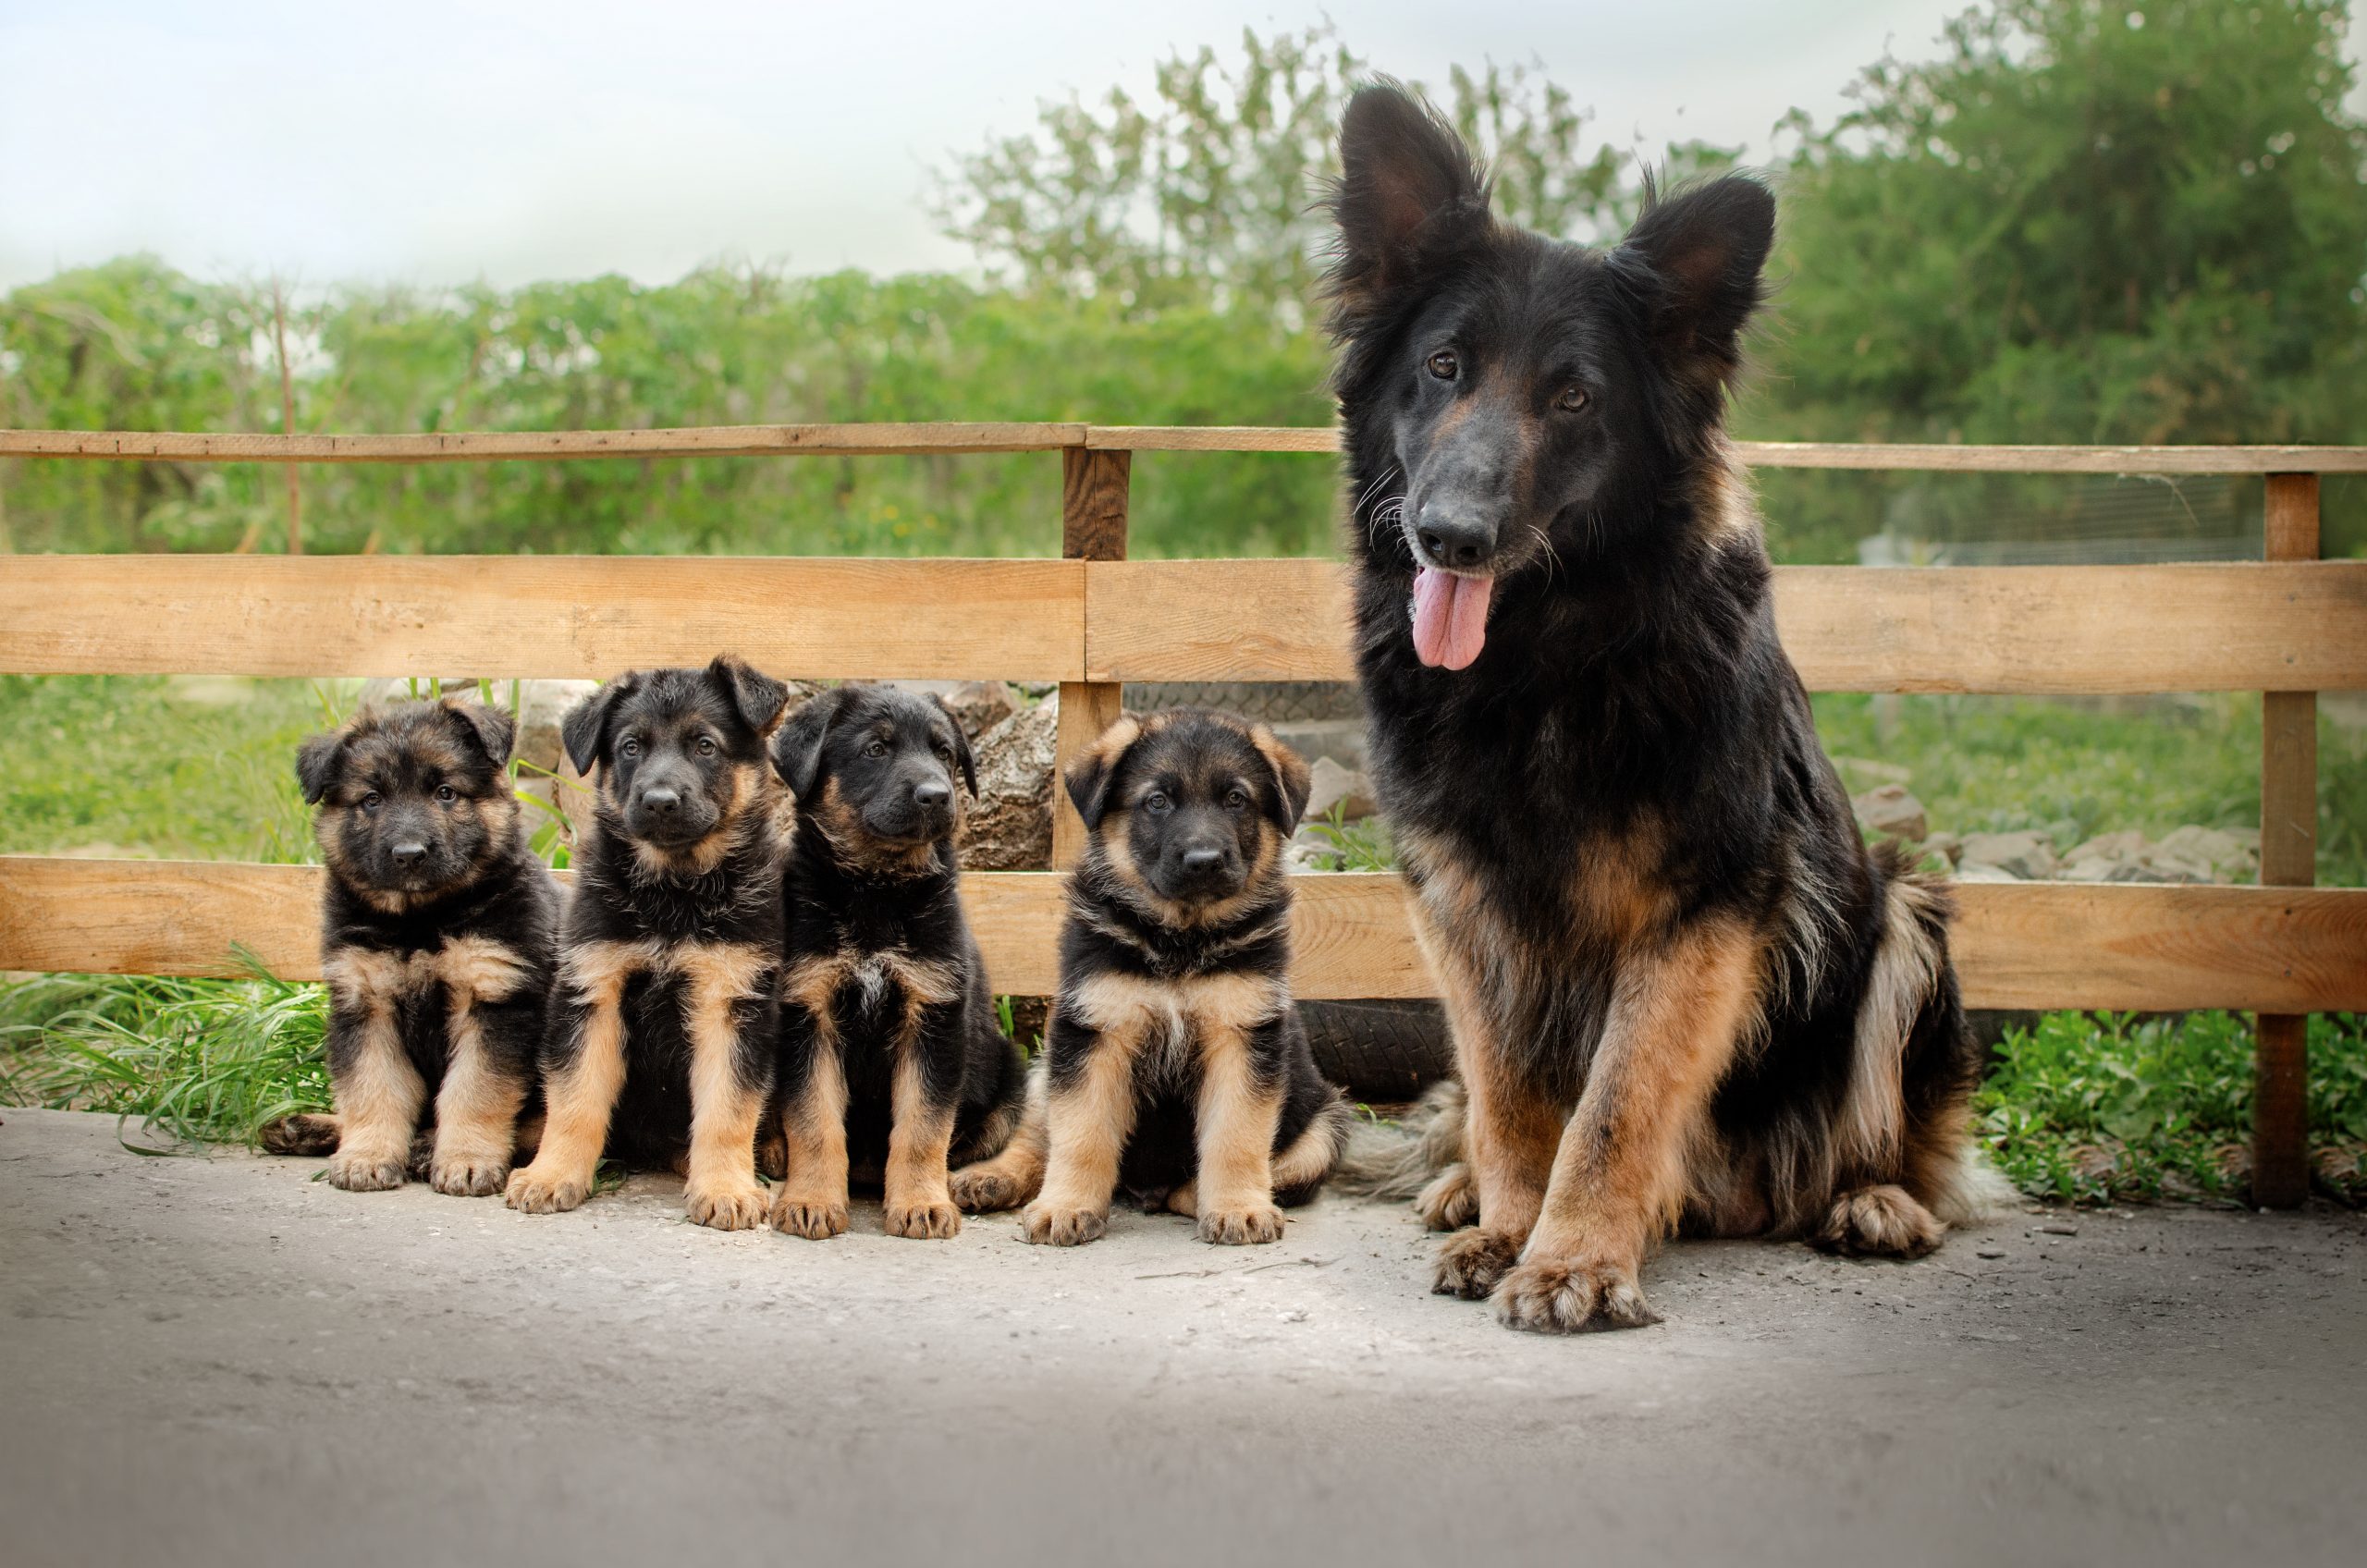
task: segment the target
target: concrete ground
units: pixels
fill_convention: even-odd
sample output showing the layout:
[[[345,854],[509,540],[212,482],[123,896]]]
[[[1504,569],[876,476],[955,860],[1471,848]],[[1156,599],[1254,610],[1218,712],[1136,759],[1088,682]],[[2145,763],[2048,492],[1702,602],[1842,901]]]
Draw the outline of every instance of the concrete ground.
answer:
[[[1323,1200],[1270,1249],[1208,1248],[1177,1219],[1122,1214],[1107,1241],[1070,1253],[1026,1246],[1000,1217],[941,1244],[885,1238],[864,1205],[853,1234],[825,1244],[690,1227],[672,1182],[645,1180],[566,1217],[525,1219],[494,1201],[331,1190],[312,1160],[137,1158],[119,1147],[111,1118],[0,1111],[0,1552],[12,1566],[130,1562],[2361,1562],[2367,1538],[2367,1220],[2348,1213],[2275,1218],[2178,1210],[2019,1216],[1912,1266],[1834,1262],[1792,1245],[1676,1245],[1648,1277],[1662,1328],[1560,1341],[1504,1332],[1481,1307],[1425,1294],[1429,1239],[1395,1207]]]

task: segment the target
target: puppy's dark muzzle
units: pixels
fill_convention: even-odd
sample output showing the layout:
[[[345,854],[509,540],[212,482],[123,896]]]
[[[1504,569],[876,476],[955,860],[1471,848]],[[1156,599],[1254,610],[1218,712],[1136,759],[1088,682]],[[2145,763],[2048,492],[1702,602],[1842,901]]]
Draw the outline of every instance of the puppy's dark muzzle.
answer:
[[[1238,857],[1220,848],[1196,846],[1171,851],[1162,857],[1153,882],[1161,896],[1176,902],[1198,904],[1217,902],[1239,893],[1246,879]]]
[[[637,792],[626,815],[627,824],[635,837],[663,848],[678,848],[699,841],[714,829],[717,815],[710,806],[670,787],[654,786]]]

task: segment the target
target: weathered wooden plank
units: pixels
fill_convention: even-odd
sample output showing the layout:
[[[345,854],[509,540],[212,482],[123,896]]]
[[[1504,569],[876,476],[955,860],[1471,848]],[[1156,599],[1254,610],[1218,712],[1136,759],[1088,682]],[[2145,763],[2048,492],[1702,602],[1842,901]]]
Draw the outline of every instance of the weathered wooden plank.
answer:
[[[1063,454],[1063,557],[1082,561],[1123,561],[1128,546],[1132,453],[1126,449],[1071,449]],[[1122,713],[1122,684],[1071,680],[1061,685],[1054,766],[1056,778]],[[1084,853],[1086,829],[1064,790],[1056,783],[1053,791],[1052,865],[1064,868],[1074,864]]]
[[[2307,887],[2314,882],[2317,827],[2317,705],[2314,692],[2278,688],[2263,692],[2261,881],[2265,886]],[[2252,1199],[2263,1207],[2293,1207],[2304,1201],[2311,1184],[2307,1145],[2307,1018],[2263,1013],[2256,1026]],[[2272,474],[2264,485],[2264,556],[2271,561],[2314,561],[2320,553],[2320,483],[2314,472]]]
[[[1000,678],[1054,680],[1082,679],[1084,567],[1059,560],[851,559],[786,557],[15,556],[0,572],[0,670],[18,673],[168,673],[328,678],[469,673],[496,678],[605,678],[638,666],[701,663],[727,649],[778,675],[811,678]]]
[[[1210,426],[1176,427],[1088,426],[1085,445],[1094,449],[1171,451],[1331,454],[1339,451],[1339,434],[1335,427],[1282,427]]]
[[[2151,566],[1906,569],[1778,568],[1774,592],[1779,631],[1809,686],[1820,691],[2096,694],[2367,687],[2367,561],[2271,565],[2242,563]],[[1352,680],[1347,590],[1339,562],[1272,558],[1253,561],[1145,561],[1088,566],[1086,667],[1092,679],[1131,680]]]
[[[0,457],[229,462],[397,463],[801,455],[829,456],[1045,451],[1083,445],[1087,433],[1084,424],[1057,423],[898,423],[790,424],[645,429],[370,435],[160,433],[0,430]]]
[[[1969,1005],[1999,1008],[2233,1009],[2287,1013],[2367,1010],[2367,890],[2066,884],[1974,885],[1957,888],[1962,915],[1954,940]],[[180,974],[237,973],[232,944],[250,947],[276,974],[314,978],[319,871],[309,867],[0,856],[0,970],[56,970]],[[1308,875],[1297,881],[1298,990],[1306,997],[1428,996],[1431,982],[1405,920],[1400,883],[1391,875]],[[1038,994],[1055,982],[1054,939],[1061,906],[1060,877],[1049,874],[972,873],[963,887],[995,986],[1010,992]]]

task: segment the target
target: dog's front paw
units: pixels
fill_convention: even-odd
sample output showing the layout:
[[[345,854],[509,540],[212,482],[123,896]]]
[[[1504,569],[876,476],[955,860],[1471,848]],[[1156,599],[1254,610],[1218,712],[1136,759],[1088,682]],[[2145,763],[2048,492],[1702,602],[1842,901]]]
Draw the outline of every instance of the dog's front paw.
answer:
[[[436,1192],[451,1195],[472,1197],[488,1195],[502,1190],[511,1170],[508,1158],[495,1154],[446,1155],[434,1159],[430,1169],[430,1183]]]
[[[1278,1242],[1282,1237],[1285,1219],[1280,1208],[1269,1204],[1207,1209],[1197,1215],[1197,1234],[1200,1241],[1219,1244],[1261,1244]]]
[[[402,1186],[407,1180],[408,1150],[392,1153],[378,1150],[341,1148],[329,1158],[326,1174],[330,1184],[344,1190],[358,1192],[389,1190]]]
[[[1430,1231],[1455,1231],[1475,1223],[1480,1219],[1478,1190],[1467,1165],[1457,1163],[1445,1168],[1414,1200],[1414,1210]]]
[[[843,1201],[827,1202],[793,1199],[785,1194],[775,1200],[770,1216],[771,1225],[786,1233],[816,1241],[825,1240],[845,1233],[849,1223],[849,1209]]]
[[[888,1234],[913,1239],[950,1240],[959,1233],[962,1226],[961,1212],[950,1202],[927,1201],[910,1205],[888,1205],[885,1210],[884,1228]]]
[[[1521,1263],[1503,1275],[1492,1296],[1499,1320],[1508,1327],[1540,1332],[1564,1333],[1644,1327],[1661,1321],[1646,1302],[1633,1268],[1625,1265],[1546,1259]]]
[[[571,1210],[581,1206],[588,1195],[590,1183],[586,1180],[541,1169],[538,1163],[510,1174],[504,1197],[509,1207],[525,1213],[545,1214]]]
[[[1432,1288],[1434,1293],[1455,1295],[1467,1300],[1485,1300],[1516,1261],[1520,1249],[1519,1240],[1501,1232],[1480,1228],[1458,1231],[1441,1245],[1437,1256]]]
[[[686,1215],[693,1223],[727,1231],[752,1229],[765,1224],[768,1206],[766,1192],[751,1179],[743,1185],[690,1188],[686,1193]]]
[[[1107,1231],[1107,1209],[1059,1207],[1039,1202],[1029,1205],[1022,1213],[1021,1222],[1024,1237],[1032,1243],[1068,1246],[1089,1243],[1101,1237]]]
[[[972,1168],[953,1172],[949,1180],[950,1196],[956,1207],[966,1213],[976,1214],[1005,1211],[1018,1207],[1029,1196],[1016,1179],[1007,1174],[980,1168]]]

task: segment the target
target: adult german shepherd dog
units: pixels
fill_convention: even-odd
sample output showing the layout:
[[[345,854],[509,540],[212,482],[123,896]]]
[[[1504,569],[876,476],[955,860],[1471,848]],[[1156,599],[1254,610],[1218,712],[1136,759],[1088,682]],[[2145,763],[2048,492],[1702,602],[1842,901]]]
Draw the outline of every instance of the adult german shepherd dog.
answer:
[[[1437,1257],[1436,1291],[1493,1301],[1507,1325],[1564,1332],[1654,1322],[1637,1278],[1648,1251],[1673,1228],[1718,1236],[1795,1235],[1844,1254],[1919,1256],[1979,1201],[1966,1109],[1977,1068],[1947,951],[1945,892],[1865,849],[1771,617],[1769,562],[1748,480],[1728,449],[1722,415],[1774,232],[1772,195],[1742,176],[1651,198],[1624,242],[1603,251],[1560,242],[1496,221],[1483,174],[1455,134],[1404,92],[1384,83],[1358,92],[1344,116],[1330,318],[1347,454],[1358,668],[1371,725],[1372,767],[1454,1038],[1466,1104],[1463,1157],[1421,1194],[1421,1212],[1451,1235]]]

